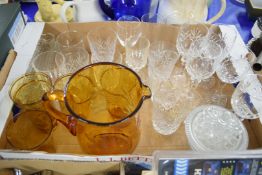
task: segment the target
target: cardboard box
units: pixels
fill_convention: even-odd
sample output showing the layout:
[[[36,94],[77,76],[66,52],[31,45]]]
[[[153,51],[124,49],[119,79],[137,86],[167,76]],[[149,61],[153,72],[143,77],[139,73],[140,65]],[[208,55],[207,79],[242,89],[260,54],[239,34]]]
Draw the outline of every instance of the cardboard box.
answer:
[[[139,112],[141,119],[141,136],[140,141],[136,149],[132,155],[100,156],[91,156],[87,155],[82,151],[77,142],[77,139],[69,133],[63,125],[59,124],[53,133],[55,145],[56,153],[45,153],[37,151],[35,152],[24,152],[5,149],[12,149],[6,142],[4,128],[6,122],[13,116],[10,115],[12,104],[7,92],[10,85],[13,80],[20,75],[26,72],[30,66],[30,62],[33,56],[35,48],[41,33],[52,33],[57,36],[60,33],[69,30],[77,30],[81,32],[86,36],[88,32],[99,26],[116,28],[116,23],[112,22],[98,22],[96,23],[70,23],[66,24],[62,23],[29,23],[26,27],[24,32],[15,49],[18,53],[17,58],[8,77],[7,82],[0,94],[0,133],[2,133],[0,143],[0,156],[4,159],[9,159],[11,163],[8,164],[8,160],[0,160],[0,169],[6,166],[2,166],[4,165],[11,165],[13,160],[17,165],[21,165],[24,163],[18,160],[44,160],[42,161],[49,160],[52,162],[68,161],[73,162],[88,162],[92,164],[93,161],[112,163],[112,161],[119,162],[124,160],[139,163],[145,163],[149,165],[152,163],[152,153],[156,150],[188,150],[190,149],[184,130],[184,125],[182,124],[178,130],[174,134],[167,136],[160,135],[154,130],[151,121],[151,111],[152,105],[150,100],[145,101]],[[162,40],[170,41],[175,43],[177,35],[179,30],[179,26],[158,25],[142,23],[143,31],[143,35],[149,38],[151,42]],[[245,120],[244,122],[249,134],[249,149],[261,149],[262,145],[262,128],[259,120]],[[245,46],[239,34],[237,41],[239,46],[245,51]],[[233,87],[229,85],[227,87],[227,93],[230,95],[233,91]],[[31,163],[25,166],[35,166],[38,161],[27,161]],[[118,44],[116,52],[122,52],[123,48]],[[86,48],[90,53],[90,51],[86,38],[84,37]],[[236,53],[237,54],[242,54],[238,47]],[[227,32],[221,27],[222,32]],[[70,174],[68,170],[64,174]]]
[[[6,173],[12,169],[15,168],[22,171],[23,175],[27,175],[31,174],[38,173],[44,170],[52,171],[52,175],[66,175],[64,174],[73,175],[83,175],[87,174],[94,175],[100,175],[109,174],[113,175],[124,174],[119,171],[121,171],[121,167],[122,165],[118,162],[109,162],[105,163],[101,162],[89,162],[67,161],[62,161],[52,160],[54,161],[46,160],[1,160],[0,163],[1,163],[0,168],[0,175],[4,175],[4,169]]]

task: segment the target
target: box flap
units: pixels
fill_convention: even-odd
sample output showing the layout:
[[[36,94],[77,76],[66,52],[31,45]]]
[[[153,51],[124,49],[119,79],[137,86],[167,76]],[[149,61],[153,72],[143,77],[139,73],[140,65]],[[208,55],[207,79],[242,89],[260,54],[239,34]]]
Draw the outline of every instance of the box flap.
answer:
[[[9,75],[4,86],[0,92],[0,133],[2,133],[5,124],[10,112],[13,105],[13,103],[9,97],[8,92],[9,91],[9,87],[14,80],[18,77],[25,73],[28,67],[35,50],[37,45],[37,43],[42,33],[44,27],[44,23],[28,23],[21,36],[15,46],[15,51],[17,52],[17,56],[10,71]]]

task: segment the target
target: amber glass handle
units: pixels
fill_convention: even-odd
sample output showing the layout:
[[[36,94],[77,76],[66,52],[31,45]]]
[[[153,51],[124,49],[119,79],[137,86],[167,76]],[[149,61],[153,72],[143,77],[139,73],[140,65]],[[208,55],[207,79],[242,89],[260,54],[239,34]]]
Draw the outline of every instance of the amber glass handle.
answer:
[[[151,90],[148,86],[144,85],[142,87],[142,93],[143,99],[147,99],[151,97],[152,93],[151,94]]]
[[[58,110],[54,107],[54,103],[55,101],[59,101],[64,102],[64,95],[63,91],[59,90],[53,90],[55,91],[48,92],[43,95],[43,98],[44,106],[47,112],[54,118],[60,122],[68,128],[72,135],[76,135],[76,128],[77,120],[73,117],[69,115],[67,115]]]

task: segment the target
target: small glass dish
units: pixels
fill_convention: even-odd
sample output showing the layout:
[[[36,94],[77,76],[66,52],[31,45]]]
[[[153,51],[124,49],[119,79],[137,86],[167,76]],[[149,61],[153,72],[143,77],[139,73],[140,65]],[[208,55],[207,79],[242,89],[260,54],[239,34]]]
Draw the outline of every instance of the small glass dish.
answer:
[[[246,150],[248,146],[249,139],[248,138],[248,134],[246,129],[239,118],[233,113],[227,109],[219,106],[213,105],[204,105],[196,108],[190,113],[185,121],[185,129],[188,140],[190,145],[193,150],[202,152],[207,151],[229,151]]]

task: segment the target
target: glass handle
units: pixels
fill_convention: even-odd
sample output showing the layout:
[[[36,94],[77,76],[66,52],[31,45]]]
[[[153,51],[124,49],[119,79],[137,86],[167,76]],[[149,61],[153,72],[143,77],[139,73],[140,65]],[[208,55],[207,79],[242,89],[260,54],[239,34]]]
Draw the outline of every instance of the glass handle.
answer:
[[[75,136],[76,135],[76,131],[77,119],[69,115],[64,114],[63,112],[59,111],[55,105],[57,101],[64,102],[64,95],[63,91],[59,90],[53,90],[55,91],[48,92],[44,94],[42,98],[46,111],[54,118],[60,122],[67,127],[71,134]]]
[[[71,6],[76,5],[76,2],[71,2],[73,1],[69,2],[65,2],[62,6],[60,12],[60,18],[61,18],[63,22],[67,23],[68,21],[67,14],[66,16],[67,12],[66,14],[68,8]],[[76,13],[75,11],[74,13]],[[75,14],[74,15],[75,17]]]
[[[142,93],[143,99],[146,99],[151,97],[151,94],[152,96],[151,90],[148,86],[144,85],[143,85],[142,89]]]

